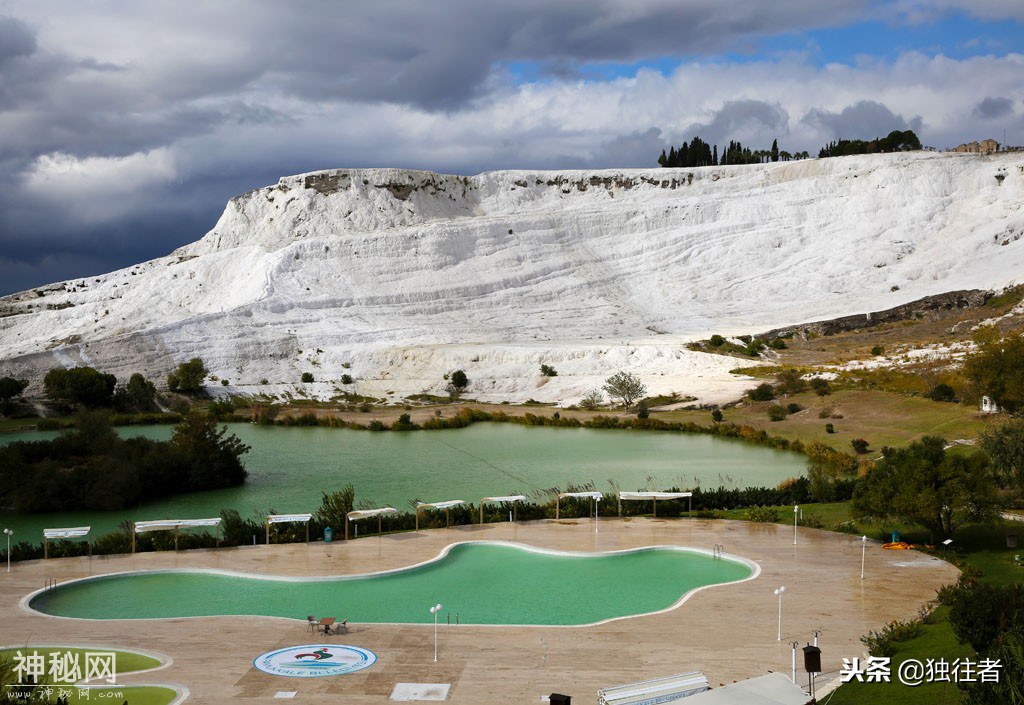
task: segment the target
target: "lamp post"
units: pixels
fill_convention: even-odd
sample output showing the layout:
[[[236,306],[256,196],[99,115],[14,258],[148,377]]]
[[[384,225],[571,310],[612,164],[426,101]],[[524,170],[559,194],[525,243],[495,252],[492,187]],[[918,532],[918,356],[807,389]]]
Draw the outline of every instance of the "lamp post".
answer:
[[[866,543],[867,539],[866,535],[862,535],[861,539],[862,543],[862,553],[861,568],[860,579],[863,580],[864,578],[865,556],[866,548]]]
[[[438,662],[438,614],[444,606],[439,603],[429,609],[429,611],[434,617],[434,662]]]
[[[797,523],[799,510],[798,505],[794,505],[794,524],[793,545],[797,545]]]
[[[12,529],[8,528],[4,528],[4,533],[7,539],[7,572],[9,573],[11,570],[11,552],[10,545],[11,537],[14,533]]]
[[[778,604],[778,634],[777,641],[781,642],[782,631],[781,627],[782,621],[782,597],[786,589],[784,585],[774,590],[774,594],[779,597]]]
[[[790,642],[792,651],[791,668],[791,680],[795,685],[796,679],[796,652],[799,645],[798,641]]]

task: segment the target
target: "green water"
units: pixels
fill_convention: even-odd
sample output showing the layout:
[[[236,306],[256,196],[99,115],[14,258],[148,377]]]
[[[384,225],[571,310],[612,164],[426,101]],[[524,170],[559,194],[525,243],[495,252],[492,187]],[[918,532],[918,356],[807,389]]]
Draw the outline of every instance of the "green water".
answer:
[[[249,424],[232,424],[229,429],[253,448],[243,459],[250,475],[243,487],[176,496],[124,511],[21,515],[0,513],[0,524],[15,529],[15,540],[42,541],[42,528],[91,525],[95,535],[113,531],[122,520],[216,517],[221,508],[234,508],[244,516],[275,510],[280,513],[313,512],[321,505],[321,491],[334,491],[350,483],[355,487],[357,504],[365,500],[372,506],[390,505],[408,511],[411,500],[432,501],[460,499],[476,504],[484,496],[521,494],[547,501],[546,489],[592,482],[597,490],[612,491],[614,485],[623,490],[714,487],[776,486],[784,478],[803,475],[806,460],[802,455],[709,435],[646,431],[542,428],[507,424],[478,424],[463,429],[430,431],[373,433],[348,429],[259,427]],[[170,426],[122,427],[119,432],[159,439],[170,438]],[[0,443],[53,437],[56,432],[0,433]]]
[[[602,555],[540,553],[511,545],[474,543],[457,545],[442,559],[414,569],[383,575],[309,581],[265,579],[201,572],[160,572],[127,574],[69,584],[39,595],[30,603],[34,609],[53,615],[98,619],[181,617],[219,615],[259,615],[305,619],[306,615],[329,616],[358,623],[425,623],[433,620],[427,609],[437,603],[444,604],[440,619],[469,624],[575,625],[666,609],[692,588],[741,580],[752,574],[748,566],[729,560],[716,560],[702,553],[666,548]]]

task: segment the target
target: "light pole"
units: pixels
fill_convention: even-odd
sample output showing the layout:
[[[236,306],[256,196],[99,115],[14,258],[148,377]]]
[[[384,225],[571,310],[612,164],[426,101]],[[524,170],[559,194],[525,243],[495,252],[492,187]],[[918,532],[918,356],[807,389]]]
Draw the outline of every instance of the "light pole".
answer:
[[[10,545],[11,537],[14,532],[9,528],[5,528],[4,533],[7,539],[7,572],[9,573],[11,570],[11,552]]]
[[[862,553],[861,568],[860,579],[863,580],[864,578],[865,556],[866,548],[866,542],[867,540],[866,535],[862,535],[861,539],[862,543]]]
[[[781,642],[782,631],[781,627],[782,621],[782,597],[786,589],[784,585],[774,590],[774,594],[779,597],[778,604],[778,634],[777,641]]]
[[[438,614],[444,606],[439,603],[429,609],[429,611],[434,617],[434,662],[438,662]]]
[[[818,642],[819,636],[823,633],[821,629],[812,630],[813,638],[813,644],[816,648],[818,646]]]
[[[792,662],[791,666],[792,670],[791,680],[795,685],[796,679],[796,652],[799,645],[798,641],[790,642],[792,653]]]
[[[794,528],[793,541],[793,545],[797,545],[797,526],[798,514],[799,510],[798,505],[794,505]]]

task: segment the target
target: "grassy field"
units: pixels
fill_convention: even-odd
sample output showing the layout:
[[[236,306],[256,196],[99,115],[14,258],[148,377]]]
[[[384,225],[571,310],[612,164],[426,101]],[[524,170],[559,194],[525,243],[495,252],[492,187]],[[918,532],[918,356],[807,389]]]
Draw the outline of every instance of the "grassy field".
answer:
[[[766,412],[773,402],[748,403],[723,411],[724,421],[756,427],[771,434],[805,442],[821,442],[847,453],[851,452],[851,440],[862,437],[869,442],[871,450],[878,451],[884,446],[901,446],[927,435],[938,435],[948,440],[975,438],[992,420],[971,406],[933,401],[927,398],[907,396],[883,391],[843,389],[823,397],[810,392],[803,392],[780,400],[782,404],[797,403],[803,409],[781,421],[771,421]],[[656,413],[655,418],[674,421],[690,421],[706,425],[710,420],[710,411],[679,410]],[[836,433],[828,434],[824,426],[830,422]],[[828,418],[821,418],[822,412],[827,412]]]

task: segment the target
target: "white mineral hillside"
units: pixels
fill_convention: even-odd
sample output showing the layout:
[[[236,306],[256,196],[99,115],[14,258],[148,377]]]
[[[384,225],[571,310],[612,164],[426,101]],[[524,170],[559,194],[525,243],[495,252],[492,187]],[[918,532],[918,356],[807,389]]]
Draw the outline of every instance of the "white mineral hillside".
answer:
[[[308,394],[330,397],[343,373],[356,378],[345,390],[375,396],[444,392],[443,373],[463,367],[471,380],[470,395],[483,400],[573,401],[620,368],[642,375],[651,392],[692,394],[707,402],[736,397],[750,382],[727,374],[737,360],[686,351],[682,342],[715,332],[732,334],[892,307],[931,294],[966,288],[997,288],[1019,280],[1024,269],[1024,153],[986,156],[921,152],[731,167],[607,171],[497,172],[468,177],[388,169],[334,170],[290,177],[231,200],[217,224],[203,239],[170,255],[106,275],[64,282],[0,299],[0,373],[34,377],[56,365],[89,364],[124,377],[137,370],[159,380],[177,363],[199,355],[232,392],[292,391],[303,372],[313,372],[318,382],[298,387]],[[541,378],[539,364],[555,366],[559,377]]]

